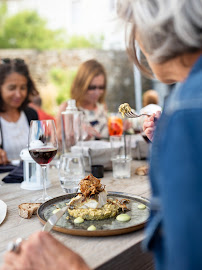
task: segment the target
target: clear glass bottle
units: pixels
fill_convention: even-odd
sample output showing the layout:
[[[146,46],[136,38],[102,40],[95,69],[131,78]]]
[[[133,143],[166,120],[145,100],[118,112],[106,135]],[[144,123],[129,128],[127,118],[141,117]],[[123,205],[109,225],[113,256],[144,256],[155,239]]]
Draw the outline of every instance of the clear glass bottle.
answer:
[[[67,102],[67,106],[65,111],[63,111],[61,115],[62,127],[62,150],[63,154],[66,153],[71,152],[71,147],[77,144],[82,141],[82,112],[77,109],[76,105],[76,101],[73,99],[69,99]]]

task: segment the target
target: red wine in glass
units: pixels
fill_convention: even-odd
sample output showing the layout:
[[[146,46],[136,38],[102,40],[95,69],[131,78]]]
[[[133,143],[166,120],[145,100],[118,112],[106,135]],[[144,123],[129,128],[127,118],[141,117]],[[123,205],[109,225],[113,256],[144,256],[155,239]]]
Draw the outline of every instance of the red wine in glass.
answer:
[[[33,120],[30,125],[29,140],[28,146],[29,152],[33,160],[41,166],[42,171],[42,175],[43,193],[41,197],[35,200],[35,202],[38,202],[43,203],[51,198],[47,193],[46,189],[47,173],[47,164],[50,163],[55,156],[57,152],[58,146],[56,131],[55,124],[53,120]]]
[[[50,163],[55,156],[57,152],[57,149],[53,148],[41,148],[37,149],[33,149],[29,150],[29,152],[31,156],[38,164],[43,165],[41,164],[46,164]]]

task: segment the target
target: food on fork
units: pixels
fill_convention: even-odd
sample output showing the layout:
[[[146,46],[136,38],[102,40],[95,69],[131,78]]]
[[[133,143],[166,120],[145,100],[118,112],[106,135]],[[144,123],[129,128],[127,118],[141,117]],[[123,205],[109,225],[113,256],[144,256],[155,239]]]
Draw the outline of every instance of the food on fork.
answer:
[[[120,201],[116,199],[107,199],[107,193],[104,186],[100,183],[100,180],[95,177],[91,174],[80,181],[80,189],[81,193],[80,193],[75,197],[71,199],[69,203],[68,202],[69,207],[68,211],[70,216],[77,218],[79,217],[86,220],[100,220],[110,218],[116,216],[120,211],[124,212],[128,210],[126,204],[130,200],[122,200]]]
[[[125,113],[127,113],[131,112],[131,108],[129,104],[128,103],[124,103],[119,106],[119,111],[122,115],[123,119],[125,115]]]
[[[34,215],[36,214],[38,209],[41,204],[42,203],[23,203],[18,206],[19,214],[22,218],[29,219]]]

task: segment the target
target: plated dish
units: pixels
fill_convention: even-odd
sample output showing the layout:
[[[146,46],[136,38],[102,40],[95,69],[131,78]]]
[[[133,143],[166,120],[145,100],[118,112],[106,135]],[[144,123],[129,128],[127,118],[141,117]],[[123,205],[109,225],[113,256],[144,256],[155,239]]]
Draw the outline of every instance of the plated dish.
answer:
[[[84,222],[79,224],[75,224],[74,221],[75,218],[70,216],[68,212],[66,212],[53,228],[53,230],[73,235],[88,236],[104,236],[117,235],[127,233],[138,230],[144,227],[149,215],[148,200],[144,198],[130,194],[117,192],[108,192],[107,198],[118,199],[126,199],[130,200],[128,207],[131,209],[126,213],[132,218],[126,222],[117,221],[116,217],[100,220],[84,220]],[[68,194],[54,198],[44,203],[39,207],[37,215],[42,224],[45,224],[49,217],[53,215],[53,211],[57,208],[55,207],[61,208],[65,206],[71,199],[77,195],[76,193],[71,193],[73,194]],[[90,231],[86,230],[91,226],[96,226],[96,231]],[[139,209],[140,205],[144,205],[147,206],[143,209]]]
[[[7,212],[7,206],[4,201],[0,200],[0,224],[3,222],[6,216]]]

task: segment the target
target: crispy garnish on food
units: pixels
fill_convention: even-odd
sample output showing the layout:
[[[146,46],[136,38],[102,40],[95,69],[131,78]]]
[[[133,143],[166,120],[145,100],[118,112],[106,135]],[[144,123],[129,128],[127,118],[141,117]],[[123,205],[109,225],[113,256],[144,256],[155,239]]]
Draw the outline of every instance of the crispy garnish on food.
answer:
[[[93,195],[98,194],[104,190],[105,186],[103,186],[100,182],[100,180],[95,177],[91,174],[90,174],[80,181],[79,186],[80,184],[80,190],[82,194],[86,197],[89,197]]]
[[[119,207],[120,210],[124,212],[129,210],[127,206],[125,205],[131,201],[127,199],[117,200],[119,199],[113,199],[109,198],[107,201],[108,203],[115,204]]]
[[[119,106],[119,111],[122,115],[123,119],[126,112],[127,113],[131,112],[131,108],[129,104],[128,103],[124,103]]]

